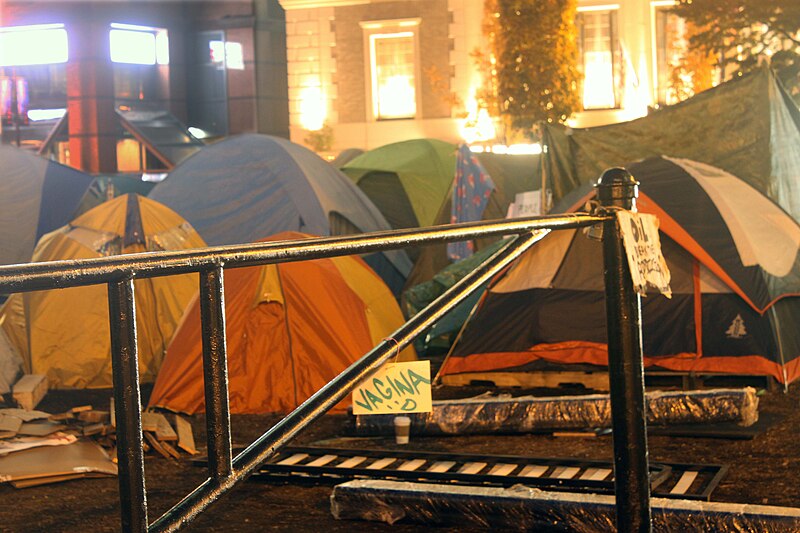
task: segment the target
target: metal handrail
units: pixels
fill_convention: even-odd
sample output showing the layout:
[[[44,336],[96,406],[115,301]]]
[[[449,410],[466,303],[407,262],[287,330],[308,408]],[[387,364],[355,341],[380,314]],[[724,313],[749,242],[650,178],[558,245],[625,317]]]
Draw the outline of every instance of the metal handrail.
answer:
[[[543,235],[539,230],[588,226],[604,221],[608,217],[580,214],[569,214],[490,222],[483,222],[345,236],[212,247],[200,249],[129,254],[87,259],[0,266],[0,293],[23,292],[107,283],[117,435],[122,530],[130,531],[173,531],[186,524],[291,439],[294,435],[337,403],[359,382],[386,361],[396,349],[404,347],[442,316],[517,257]],[[231,458],[230,419],[228,401],[224,306],[224,269],[382,251],[415,245],[455,241],[508,234],[527,235],[504,248],[392,335],[393,343],[384,341],[310,398],[235,458]],[[209,479],[148,528],[141,421],[141,395],[138,378],[134,279],[189,273],[199,272],[209,464]]]
[[[175,531],[188,523],[285,445],[298,433],[344,398],[359,383],[386,362],[398,349],[402,349],[523,253],[550,230],[585,227],[603,223],[604,233],[618,237],[611,217],[605,215],[565,214],[486,222],[469,223],[345,236],[213,247],[189,250],[130,254],[91,259],[0,266],[0,293],[21,292],[107,283],[118,452],[121,522],[123,531]],[[233,459],[231,453],[224,301],[224,269],[377,252],[418,245],[459,241],[499,235],[517,235],[515,239],[403,325],[289,414]],[[134,290],[134,279],[189,273],[199,272],[207,432],[209,478],[148,527],[141,417],[141,394],[139,385]],[[620,329],[629,328],[624,319]]]

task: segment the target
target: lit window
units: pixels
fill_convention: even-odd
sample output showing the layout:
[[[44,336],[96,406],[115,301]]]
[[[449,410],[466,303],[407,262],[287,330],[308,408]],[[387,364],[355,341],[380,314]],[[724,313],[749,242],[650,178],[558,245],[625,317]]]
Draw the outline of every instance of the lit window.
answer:
[[[237,70],[244,70],[243,49],[241,43],[228,41],[214,40],[208,41],[209,47],[209,59],[212,64],[218,64],[223,66],[228,69]]]
[[[418,33],[416,29],[421,19],[405,19],[407,20],[367,21],[359,23],[364,30],[368,69],[370,111],[373,119],[389,119],[414,118],[417,114],[418,82],[419,78],[417,52]]]
[[[578,18],[582,70],[584,75],[583,88],[583,109],[609,109],[619,107],[622,82],[620,57],[615,28],[616,10],[607,11],[589,11],[579,13]]]
[[[68,60],[68,51],[67,34],[62,23],[52,25],[43,25],[23,26],[0,28],[0,66],[42,65],[46,64],[63,63]]]
[[[148,27],[113,23],[110,32],[110,53],[112,62],[144,65],[167,64],[169,61],[167,31]]]

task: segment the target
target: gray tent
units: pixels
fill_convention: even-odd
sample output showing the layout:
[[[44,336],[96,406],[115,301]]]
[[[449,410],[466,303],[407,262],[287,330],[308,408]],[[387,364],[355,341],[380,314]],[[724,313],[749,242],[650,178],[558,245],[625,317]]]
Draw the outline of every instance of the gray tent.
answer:
[[[253,242],[284,231],[293,231],[317,235],[341,235],[388,230],[390,226],[371,201],[341,172],[308,149],[284,139],[260,134],[248,134],[231,137],[203,148],[173,169],[164,181],[155,186],[149,197],[166,205],[187,219],[210,246]],[[370,255],[364,258],[387,283],[397,296],[411,268],[411,262],[402,250]]]
[[[91,176],[28,151],[8,145],[0,145],[0,264],[12,264],[29,262],[36,243],[41,236],[66,224],[74,215],[82,198],[93,180]]]

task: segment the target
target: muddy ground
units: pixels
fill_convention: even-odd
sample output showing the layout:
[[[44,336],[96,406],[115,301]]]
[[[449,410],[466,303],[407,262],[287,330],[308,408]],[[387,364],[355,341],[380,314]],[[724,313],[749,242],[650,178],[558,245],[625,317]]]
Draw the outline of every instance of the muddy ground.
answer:
[[[800,387],[793,387],[788,394],[779,391],[765,392],[760,398],[759,412],[766,428],[751,440],[681,437],[653,435],[649,437],[650,461],[729,465],[731,470],[711,496],[714,501],[800,507]],[[331,516],[329,498],[332,487],[279,485],[251,479],[232,491],[189,527],[188,531],[254,532],[259,531],[324,531],[328,532],[419,531],[421,526],[412,525],[338,521]],[[78,480],[26,489],[16,489],[0,483],[0,532],[117,531],[120,527],[117,478]],[[323,443],[329,446],[503,454],[607,460],[613,458],[611,437],[557,437],[550,435],[519,435],[442,437],[415,437],[408,445],[398,446],[390,438],[362,438],[354,440],[345,432],[346,416],[326,416],[296,438],[295,444]],[[151,452],[146,456],[146,482],[150,521],[155,519],[205,479],[205,470],[195,465],[187,454],[180,460],[169,460]],[[50,412],[62,412],[71,407],[88,404],[106,406],[110,391],[50,392],[37,408]],[[279,419],[273,416],[232,416],[233,442],[245,446]],[[192,419],[198,446],[204,443],[204,418],[200,415]],[[466,531],[465,525],[453,528],[437,528],[442,531]]]

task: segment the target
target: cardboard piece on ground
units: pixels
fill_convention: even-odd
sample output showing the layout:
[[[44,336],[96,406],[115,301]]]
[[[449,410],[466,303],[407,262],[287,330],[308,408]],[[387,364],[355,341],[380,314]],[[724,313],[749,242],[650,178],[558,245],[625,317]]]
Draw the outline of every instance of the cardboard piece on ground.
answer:
[[[43,447],[65,446],[73,443],[77,440],[77,436],[62,432],[57,432],[46,437],[18,437],[11,439],[0,441],[0,456],[18,452],[32,448]]]
[[[30,410],[15,408],[10,408],[8,409],[0,409],[0,415],[4,415],[13,416],[20,419],[24,422],[28,422],[33,420],[46,419],[50,418],[53,415],[42,411]]]
[[[46,376],[38,374],[29,374],[23,376],[20,380],[15,383],[12,388],[12,397],[17,404],[24,409],[32,410],[42,399],[46,395],[48,388],[48,382]]]
[[[16,436],[22,424],[22,420],[16,417],[7,415],[0,413],[0,438],[10,438]]]
[[[75,414],[89,411],[93,410],[91,405],[84,405],[82,406],[77,406],[70,409],[69,412]]]
[[[30,449],[0,457],[0,481],[16,481],[36,479],[43,479],[69,475],[90,473],[117,476],[117,467],[110,459],[103,448],[88,439],[63,446],[53,447],[49,446]]]
[[[73,474],[68,474],[52,476],[15,481],[11,481],[10,484],[15,488],[19,489],[66,481],[88,477],[88,475],[83,473],[77,473]]]
[[[30,422],[23,422],[18,432],[18,435],[31,436],[36,436],[40,437],[50,435],[56,432],[66,429],[65,425],[46,420]]]
[[[195,446],[192,428],[190,422],[179,415],[175,415],[175,419],[178,438],[178,447],[190,454],[194,455],[198,453]]]

